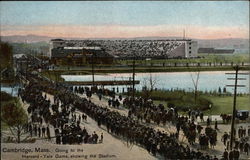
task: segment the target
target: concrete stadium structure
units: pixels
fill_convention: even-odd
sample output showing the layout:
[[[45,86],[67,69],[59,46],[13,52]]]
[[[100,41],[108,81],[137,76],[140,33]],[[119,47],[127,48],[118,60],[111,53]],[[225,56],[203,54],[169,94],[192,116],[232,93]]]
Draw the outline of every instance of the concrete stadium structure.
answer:
[[[74,49],[79,51],[77,52],[82,52],[82,49],[89,50],[102,50],[108,53],[117,58],[124,59],[130,59],[134,57],[143,59],[148,58],[156,59],[177,58],[190,58],[197,57],[198,45],[197,41],[194,41],[190,39],[166,40],[71,40],[53,39],[50,43],[50,57],[57,57],[64,54],[57,53],[55,49],[64,49],[65,51],[64,53],[69,52],[65,50]]]
[[[51,60],[52,63],[57,64],[62,64],[81,65],[94,63],[95,64],[109,64],[113,63],[113,59],[114,57],[106,52],[103,48],[99,47],[75,46],[71,46],[67,45],[67,41],[60,39],[52,39],[50,42],[50,49],[49,56]]]

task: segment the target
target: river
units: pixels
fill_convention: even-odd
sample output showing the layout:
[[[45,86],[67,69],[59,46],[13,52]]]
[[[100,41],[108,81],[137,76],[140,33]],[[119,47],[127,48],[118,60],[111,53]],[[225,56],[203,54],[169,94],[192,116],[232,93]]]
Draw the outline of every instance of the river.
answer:
[[[17,86],[3,85],[5,86],[1,86],[1,91],[11,94],[13,96],[17,96],[18,90],[18,88],[21,86]]]
[[[197,72],[161,72],[159,73],[136,73],[135,80],[139,80],[140,84],[136,85],[136,90],[141,90],[145,83],[149,84],[150,77],[152,77],[151,79],[156,82],[155,84],[155,88],[164,90],[177,89],[183,89],[187,91],[191,91],[195,88],[192,80],[192,76],[195,82],[197,78]],[[226,78],[234,78],[234,75],[227,75],[228,72],[233,73],[232,71],[207,71],[205,72],[200,72],[198,82],[198,90],[203,91],[214,91],[214,90],[218,91],[219,87],[221,87],[222,91],[225,86],[227,91],[233,93],[233,87],[226,87],[226,85],[233,85],[235,80],[229,80]],[[115,74],[111,74],[99,75],[95,75],[95,81],[108,80],[127,80],[131,79],[132,75],[131,73],[123,73]],[[61,77],[68,81],[92,81],[92,75],[62,75]],[[238,87],[238,93],[249,93],[249,75],[239,75],[240,78],[246,78],[246,80],[241,80],[237,83],[241,85],[246,85],[246,87]],[[118,87],[119,91],[122,91],[122,88],[126,88],[131,86],[104,86],[109,89]],[[243,73],[248,73],[247,71]],[[151,85],[146,85],[149,86]]]

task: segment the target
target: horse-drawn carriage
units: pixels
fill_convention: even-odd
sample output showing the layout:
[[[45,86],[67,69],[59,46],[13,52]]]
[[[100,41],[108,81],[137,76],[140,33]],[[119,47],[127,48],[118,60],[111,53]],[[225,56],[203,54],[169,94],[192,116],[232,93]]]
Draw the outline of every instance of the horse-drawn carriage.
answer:
[[[231,121],[232,117],[232,115],[228,114],[221,114],[220,116],[222,119],[224,124],[225,123],[229,123]]]
[[[236,113],[236,118],[238,118],[240,120],[246,120],[249,116],[249,111],[247,110],[238,110]]]
[[[247,120],[249,117],[249,111],[247,110],[237,110],[236,113],[235,118],[237,118],[239,120]],[[220,116],[222,119],[224,124],[225,123],[229,123],[231,121],[232,117],[232,115],[228,114],[221,114]]]

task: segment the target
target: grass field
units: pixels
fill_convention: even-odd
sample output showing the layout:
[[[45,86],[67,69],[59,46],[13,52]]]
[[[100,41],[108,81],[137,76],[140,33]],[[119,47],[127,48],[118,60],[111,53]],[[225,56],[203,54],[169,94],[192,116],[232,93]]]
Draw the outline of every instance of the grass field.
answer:
[[[213,102],[214,106],[213,105],[211,111],[206,111],[205,114],[216,114],[225,113],[230,114],[232,113],[233,103],[233,96],[219,97],[207,96],[207,99],[211,100]],[[237,98],[236,109],[241,110],[250,110],[250,97],[249,95],[246,95],[242,96],[238,96]]]
[[[227,96],[223,97],[217,96],[206,96],[206,98],[210,100],[214,105],[213,105],[211,110],[208,110],[203,113],[206,115],[210,115],[208,114],[214,115],[218,115],[222,113],[230,114],[232,113],[233,103],[233,96]],[[238,96],[237,99],[236,109],[241,110],[250,110],[250,95],[245,95],[243,96]],[[158,104],[162,104],[165,106],[167,106],[167,101],[154,101],[154,103],[158,105]]]
[[[45,72],[41,72],[40,74],[45,77],[46,77],[51,80],[58,82],[61,82],[65,80],[62,78],[61,77],[61,73],[60,72],[46,71]]]
[[[171,63],[210,63],[208,62],[215,63],[213,62],[218,63],[220,62],[227,63],[235,62],[233,63],[249,62],[249,54],[247,53],[243,53],[245,54],[232,54],[228,55],[218,54],[209,54],[211,55],[203,54],[198,54],[199,57],[203,57],[202,58],[188,59],[168,59],[152,60],[148,61],[144,60],[137,60],[136,62],[137,64],[144,63],[142,64],[149,63],[147,64],[154,63],[164,63],[162,62]],[[124,64],[132,64],[133,61],[131,60],[125,60],[123,61],[117,61],[117,63]]]
[[[234,70],[232,66],[231,67],[231,62],[233,62],[233,65],[242,65],[242,62],[246,63],[249,62],[249,54],[241,54],[221,55],[209,54],[211,55],[203,54],[198,55],[203,58],[183,59],[170,59],[148,60],[150,61],[144,60],[136,60],[135,63],[136,67],[135,68],[135,72],[139,73],[148,72],[183,72],[206,71],[227,71]],[[49,71],[42,73],[42,74],[49,78],[50,77],[54,80],[58,79],[58,81],[61,81],[59,74],[72,75],[83,75],[92,74],[92,68],[90,64],[83,64],[83,66],[69,66],[65,65],[57,66],[55,71]],[[95,64],[94,67],[95,74],[118,73],[132,73],[132,68],[133,60],[115,60],[114,64]],[[242,66],[242,70],[250,70],[250,66]],[[212,66],[197,66],[198,63],[209,65],[210,62]],[[220,62],[227,63],[227,66],[220,66]],[[187,63],[196,63],[193,67],[192,64],[187,66]],[[168,63],[172,65],[168,67]],[[174,66],[176,62],[177,66]],[[215,62],[217,64],[214,66]],[[153,64],[153,66],[150,65]]]

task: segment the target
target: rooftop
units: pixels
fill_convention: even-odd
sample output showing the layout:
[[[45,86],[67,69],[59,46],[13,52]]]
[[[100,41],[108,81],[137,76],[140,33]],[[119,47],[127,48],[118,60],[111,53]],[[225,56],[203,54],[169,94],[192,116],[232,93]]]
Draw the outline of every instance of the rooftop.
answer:
[[[62,39],[51,39],[51,41],[65,41]]]

